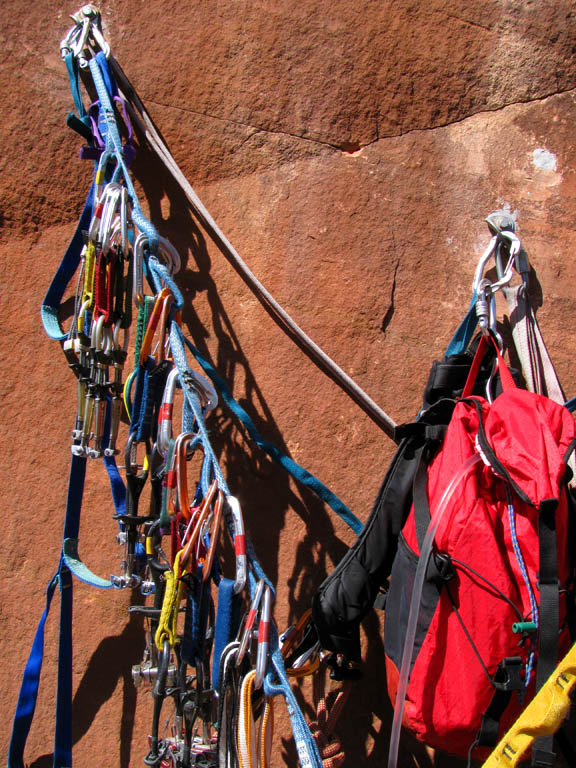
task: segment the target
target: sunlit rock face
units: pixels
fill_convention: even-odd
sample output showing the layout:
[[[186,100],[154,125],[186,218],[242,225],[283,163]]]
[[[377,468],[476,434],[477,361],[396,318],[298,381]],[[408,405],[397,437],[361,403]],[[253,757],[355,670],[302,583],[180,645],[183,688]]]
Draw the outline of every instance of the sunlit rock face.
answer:
[[[569,0],[533,2],[483,0],[251,2],[105,1],[100,4],[106,36],[192,185],[250,268],[306,332],[399,423],[415,417],[431,361],[441,356],[469,304],[475,266],[490,237],[483,218],[496,208],[512,212],[534,271],[531,288],[544,336],[568,398],[576,394],[573,330],[576,324],[575,20]],[[43,336],[38,307],[72,234],[91,180],[91,163],[77,157],[82,140],[64,125],[73,104],[58,47],[77,8],[6,0],[3,7],[2,123],[3,399],[4,428],[2,604],[6,669],[3,697],[6,724],[13,716],[22,671],[43,606],[45,588],[58,565],[77,384],[58,345]],[[274,324],[194,218],[174,181],[141,141],[133,169],[141,199],[157,227],[180,250],[185,331],[220,370],[263,434],[321,479],[364,521],[394,449],[392,441],[298,350]],[[266,572],[278,587],[274,615],[281,631],[308,608],[314,591],[355,538],[341,521],[258,450],[223,405],[209,420],[210,432],[230,487],[241,501],[249,534]],[[77,583],[74,600],[74,755],[77,766],[138,766],[146,752],[152,717],[152,697],[131,684],[131,667],[142,659],[143,627],[127,608],[141,597],[118,591],[99,592]],[[349,766],[385,765],[392,714],[385,687],[380,617],[372,613],[364,623],[366,675],[353,690],[338,729]],[[90,462],[79,545],[83,559],[102,577],[119,572],[121,555],[104,467]],[[37,768],[50,765],[55,700],[58,606],[54,604],[46,632],[46,662],[26,760]],[[284,706],[278,700],[273,766],[297,765]],[[423,747],[402,743],[401,765],[429,764]],[[312,717],[312,684],[295,682],[307,716]],[[231,549],[223,543],[223,571],[232,574]],[[9,727],[1,735],[2,754],[7,754]],[[508,313],[498,301],[499,320]]]

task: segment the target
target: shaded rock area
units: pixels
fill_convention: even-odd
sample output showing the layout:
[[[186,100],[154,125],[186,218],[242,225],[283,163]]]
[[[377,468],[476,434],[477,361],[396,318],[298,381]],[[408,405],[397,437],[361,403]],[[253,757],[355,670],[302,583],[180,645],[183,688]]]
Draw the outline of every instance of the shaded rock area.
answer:
[[[441,355],[469,303],[474,267],[489,238],[484,216],[503,207],[517,214],[519,233],[534,268],[539,322],[567,396],[576,395],[576,365],[572,338],[576,320],[576,13],[571,0],[459,0],[320,2],[102,0],[104,31],[118,60],[135,85],[189,180],[246,262],[297,322],[399,423],[414,417],[431,362]],[[0,32],[2,111],[1,121],[2,403],[4,529],[0,579],[4,661],[3,722],[11,723],[23,668],[43,606],[45,589],[58,564],[75,402],[75,381],[58,346],[43,335],[38,307],[74,228],[90,183],[91,167],[78,158],[79,138],[64,125],[73,103],[58,47],[76,7],[40,0],[32,5],[5,0]],[[186,299],[185,331],[216,365],[263,434],[324,481],[364,521],[394,448],[390,440],[276,328],[194,219],[181,192],[150,151],[141,146],[133,170],[157,228],[178,247],[184,262],[178,280]],[[265,570],[278,587],[275,617],[282,630],[308,607],[314,591],[354,538],[342,522],[260,453],[227,411],[220,409],[211,417],[211,434],[231,487],[242,501],[249,532]],[[129,671],[143,653],[142,625],[126,611],[138,595],[94,591],[82,584],[75,585],[74,664],[74,755],[77,766],[141,766],[153,711],[149,693],[134,690]],[[393,710],[386,696],[380,618],[373,613],[364,622],[365,678],[353,691],[342,720],[342,744],[350,766],[385,765]],[[118,570],[120,558],[105,471],[95,462],[89,468],[79,550],[94,571],[105,576]],[[51,766],[57,643],[57,608],[47,626],[42,686],[26,755],[33,768]],[[279,701],[273,766],[297,765],[287,719]],[[401,765],[432,765],[425,750],[406,736],[401,748]],[[312,716],[310,682],[297,685],[306,716]],[[7,754],[8,725],[0,735],[0,753]],[[461,764],[438,756],[437,766]]]

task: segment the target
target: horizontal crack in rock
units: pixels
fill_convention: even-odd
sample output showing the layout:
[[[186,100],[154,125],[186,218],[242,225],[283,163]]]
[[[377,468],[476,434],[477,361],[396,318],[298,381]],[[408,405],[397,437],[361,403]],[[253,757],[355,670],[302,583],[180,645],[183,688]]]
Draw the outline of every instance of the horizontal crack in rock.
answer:
[[[572,87],[565,90],[558,90],[530,99],[514,101],[497,107],[479,110],[448,122],[430,126],[411,128],[405,131],[376,136],[372,141],[362,142],[350,140],[337,143],[302,135],[279,129],[268,128],[199,111],[184,107],[159,102],[149,98],[144,101],[157,106],[172,109],[255,130],[246,140],[251,138],[258,133],[266,133],[286,136],[303,141],[314,143],[324,146],[352,155],[364,148],[383,140],[398,138],[414,133],[426,131],[434,131],[460,123],[477,116],[499,112],[514,106],[541,102],[556,95],[562,95],[574,92],[576,88]]]

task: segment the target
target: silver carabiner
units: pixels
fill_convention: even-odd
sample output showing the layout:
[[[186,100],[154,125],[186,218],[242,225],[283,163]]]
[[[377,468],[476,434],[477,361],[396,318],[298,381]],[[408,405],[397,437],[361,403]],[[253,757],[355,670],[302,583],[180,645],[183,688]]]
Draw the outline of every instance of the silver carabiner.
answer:
[[[135,304],[139,307],[142,303],[144,299],[143,277],[144,249],[148,243],[149,239],[145,232],[141,232],[138,236],[134,245],[133,272],[133,299]],[[180,256],[172,244],[165,238],[159,237],[158,255],[162,254],[166,261],[166,265],[172,275],[179,271],[181,264]]]
[[[106,185],[103,191],[100,201],[102,208],[98,232],[98,241],[105,256],[108,253],[110,246],[117,216],[118,210],[120,206],[122,193],[122,187],[116,182],[111,182]]]
[[[136,306],[140,307],[144,300],[143,273],[143,268],[144,258],[143,256],[145,244],[149,241],[145,233],[140,233],[135,242],[133,252],[133,300]]]
[[[69,53],[73,54],[82,68],[88,67],[88,59],[86,54],[94,55],[97,49],[103,52],[107,59],[110,55],[110,47],[103,36],[101,15],[98,9],[88,3],[71,16],[75,24],[61,42],[60,47],[61,54],[63,58]]]
[[[242,512],[237,498],[233,496],[227,496],[227,502],[232,514],[232,518],[235,558],[235,580],[233,590],[234,595],[239,594],[245,587],[247,575],[247,566],[246,543],[245,532]]]

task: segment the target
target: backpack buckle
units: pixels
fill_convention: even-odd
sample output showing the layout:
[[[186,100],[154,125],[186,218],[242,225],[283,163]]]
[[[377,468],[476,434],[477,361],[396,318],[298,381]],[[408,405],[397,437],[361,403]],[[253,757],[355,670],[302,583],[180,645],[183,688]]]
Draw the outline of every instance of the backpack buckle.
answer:
[[[524,687],[524,680],[522,679],[521,672],[523,667],[523,663],[521,657],[509,657],[503,659],[500,663],[492,681],[495,689],[502,691],[509,691],[522,690]]]

